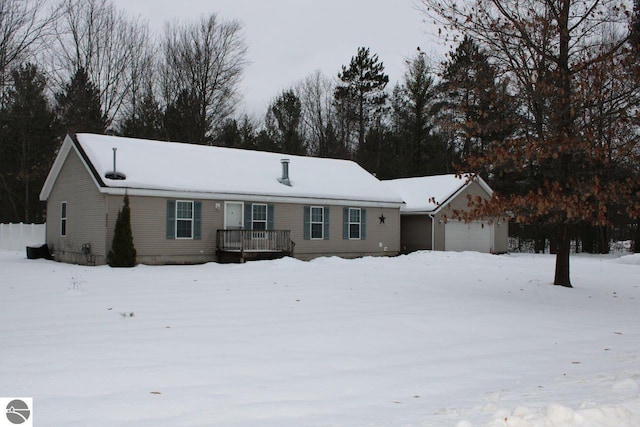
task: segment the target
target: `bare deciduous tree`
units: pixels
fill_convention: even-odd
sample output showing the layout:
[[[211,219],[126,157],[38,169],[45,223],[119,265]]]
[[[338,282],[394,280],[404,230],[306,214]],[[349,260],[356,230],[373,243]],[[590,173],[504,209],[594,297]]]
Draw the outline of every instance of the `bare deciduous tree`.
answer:
[[[11,71],[21,63],[28,59],[30,54],[44,43],[52,31],[52,25],[58,16],[57,11],[49,7],[49,3],[45,0],[0,0],[0,105],[4,105],[5,93]]]
[[[55,73],[60,84],[66,81],[80,68],[84,68],[100,93],[101,105],[109,126],[118,118],[122,107],[134,84],[139,82],[140,70],[149,59],[145,51],[148,45],[148,29],[146,24],[136,19],[131,19],[123,12],[118,10],[110,0],[64,0],[62,4],[62,17],[59,21],[57,32],[58,46],[54,53]]]
[[[138,40],[132,40],[132,47],[137,45],[137,54],[133,56],[127,70],[129,84],[126,89],[123,107],[121,112],[120,123],[122,125],[127,120],[135,119],[137,113],[144,102],[149,100],[158,96],[159,81],[158,64],[159,59],[156,53],[156,43],[150,38],[148,27],[140,24],[136,27],[138,31],[134,32],[134,37]]]
[[[215,14],[203,17],[194,23],[175,23],[167,25],[162,45],[163,54],[162,75],[163,94],[166,104],[174,104],[180,94],[187,94],[198,103],[199,114],[197,126],[198,140],[189,142],[204,144],[211,143],[215,132],[234,111],[238,100],[238,87],[246,61],[245,57],[247,48],[242,33],[242,25],[237,21],[224,21]]]
[[[335,112],[333,106],[333,94],[335,90],[335,85],[333,81],[324,75],[318,70],[307,77],[296,86],[296,92],[301,102],[302,110],[303,133],[308,144],[309,154],[321,157],[328,157],[332,155],[336,148],[331,146],[330,139],[331,135],[328,134],[335,125]]]

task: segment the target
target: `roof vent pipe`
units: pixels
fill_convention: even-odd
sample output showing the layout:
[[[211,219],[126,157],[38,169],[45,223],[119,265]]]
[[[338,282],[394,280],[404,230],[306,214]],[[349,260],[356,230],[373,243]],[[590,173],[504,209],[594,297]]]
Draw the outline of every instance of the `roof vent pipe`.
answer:
[[[290,180],[289,177],[289,159],[281,159],[282,169],[282,177],[277,180],[284,185],[291,186]]]
[[[124,180],[127,178],[126,177],[123,173],[117,172],[116,165],[116,156],[117,148],[113,146],[113,171],[109,172],[108,171],[105,175],[106,178],[114,180]]]

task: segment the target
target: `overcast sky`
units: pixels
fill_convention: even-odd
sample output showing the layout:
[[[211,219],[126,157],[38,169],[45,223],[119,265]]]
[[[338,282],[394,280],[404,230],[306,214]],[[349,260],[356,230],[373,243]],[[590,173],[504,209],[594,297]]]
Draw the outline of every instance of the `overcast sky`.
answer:
[[[242,22],[248,47],[247,58],[250,62],[245,71],[241,89],[244,96],[244,103],[240,111],[256,115],[262,118],[269,103],[280,93],[317,70],[321,70],[326,76],[335,78],[343,65],[347,65],[359,46],[369,47],[372,53],[378,54],[390,79],[390,87],[402,78],[405,71],[405,60],[415,54],[417,46],[431,55],[441,54],[444,50],[436,45],[437,41],[429,32],[422,15],[415,7],[414,0],[166,0],[114,0],[117,6],[148,21],[153,32],[162,33],[165,22],[173,20],[191,20],[212,12],[225,19],[236,19]]]

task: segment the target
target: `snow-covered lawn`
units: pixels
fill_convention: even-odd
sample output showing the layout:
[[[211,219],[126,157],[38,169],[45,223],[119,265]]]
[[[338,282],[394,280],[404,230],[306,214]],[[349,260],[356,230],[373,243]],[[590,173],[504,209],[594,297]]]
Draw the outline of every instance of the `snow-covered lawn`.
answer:
[[[551,286],[554,262],[553,256],[426,252],[393,258],[338,259],[326,258],[305,262],[289,259],[233,265],[168,266],[121,269],[67,265],[44,260],[26,260],[21,253],[0,251],[0,397],[33,397],[35,426],[532,426],[640,426],[640,257],[631,254],[623,257],[572,257],[573,290]]]

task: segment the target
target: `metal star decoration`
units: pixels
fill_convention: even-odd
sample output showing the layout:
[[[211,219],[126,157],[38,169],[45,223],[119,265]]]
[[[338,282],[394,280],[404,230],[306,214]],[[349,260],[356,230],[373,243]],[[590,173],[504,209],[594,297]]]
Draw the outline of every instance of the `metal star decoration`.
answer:
[[[379,218],[380,222],[380,224],[385,224],[386,217],[385,217],[383,213]]]

